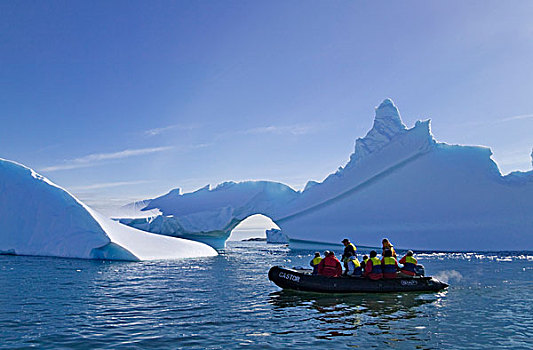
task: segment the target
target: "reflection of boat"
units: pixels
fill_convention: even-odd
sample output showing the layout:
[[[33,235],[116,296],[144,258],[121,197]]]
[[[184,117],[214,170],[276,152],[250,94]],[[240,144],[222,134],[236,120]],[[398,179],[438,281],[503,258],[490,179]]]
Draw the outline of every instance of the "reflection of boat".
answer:
[[[358,293],[338,295],[339,294],[325,293],[320,294],[314,293],[301,293],[297,291],[289,290],[278,290],[269,294],[269,302],[276,308],[282,309],[291,308],[301,308],[312,309],[323,313],[338,312],[342,310],[342,315],[353,315],[362,314],[373,316],[377,315],[386,316],[387,320],[401,319],[415,317],[420,310],[418,307],[426,304],[436,303],[442,295],[438,293],[430,294],[422,294],[425,292],[397,293],[378,294],[376,293]]]
[[[374,281],[366,278],[348,277],[339,277],[335,278],[309,274],[290,269],[274,266],[269,270],[269,279],[281,288],[302,291],[325,293],[374,293],[395,292],[418,291],[439,291],[447,287],[447,284],[432,277],[398,278],[394,279],[383,279]]]

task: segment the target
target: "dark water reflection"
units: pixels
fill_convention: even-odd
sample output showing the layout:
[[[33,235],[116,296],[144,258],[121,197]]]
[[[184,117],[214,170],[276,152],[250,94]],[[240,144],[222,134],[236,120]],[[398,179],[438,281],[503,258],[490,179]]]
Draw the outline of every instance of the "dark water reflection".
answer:
[[[428,304],[437,303],[447,293],[431,294],[420,293],[388,294],[365,294],[345,296],[341,295],[327,295],[286,291],[278,291],[269,294],[269,301],[273,306],[274,315],[279,312],[282,316],[291,313],[295,315],[308,315],[306,317],[292,321],[309,323],[311,314],[315,325],[312,333],[315,338],[331,340],[335,337],[353,337],[355,342],[360,332],[368,336],[375,336],[384,337],[380,343],[415,341],[419,343],[424,343],[430,341],[424,326],[410,327],[407,321],[411,319],[419,319],[427,316],[426,311],[421,306]],[[277,334],[289,334],[291,331],[284,331]],[[367,343],[369,338],[359,340]],[[310,312],[302,312],[306,309]]]

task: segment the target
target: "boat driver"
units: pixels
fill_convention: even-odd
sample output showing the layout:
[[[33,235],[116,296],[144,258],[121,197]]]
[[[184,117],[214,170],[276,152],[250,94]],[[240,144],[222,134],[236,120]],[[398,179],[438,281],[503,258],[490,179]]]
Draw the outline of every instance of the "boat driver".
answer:
[[[350,241],[348,238],[346,238],[342,240],[343,245],[345,246],[343,254],[341,258],[342,263],[343,262],[345,270],[345,275],[348,271],[348,258],[352,255],[356,257],[356,250],[357,250],[356,246],[352,243]]]

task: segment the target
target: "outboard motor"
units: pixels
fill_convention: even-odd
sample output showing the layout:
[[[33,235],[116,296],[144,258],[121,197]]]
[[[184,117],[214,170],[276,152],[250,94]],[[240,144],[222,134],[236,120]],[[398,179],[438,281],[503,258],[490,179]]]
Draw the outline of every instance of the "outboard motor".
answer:
[[[425,270],[424,266],[419,264],[420,265],[416,265],[415,270],[416,275],[424,277],[425,275]]]

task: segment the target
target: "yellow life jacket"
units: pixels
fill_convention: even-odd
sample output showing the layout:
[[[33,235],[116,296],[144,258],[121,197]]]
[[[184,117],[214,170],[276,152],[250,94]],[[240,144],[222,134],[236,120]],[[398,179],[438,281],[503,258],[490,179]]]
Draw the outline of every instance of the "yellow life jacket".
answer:
[[[350,261],[354,263],[355,267],[355,268],[360,267],[360,263],[358,259],[356,257],[352,256],[348,258],[349,263]]]
[[[371,273],[374,274],[382,274],[382,268],[381,261],[376,257],[375,257],[368,259],[373,262],[371,263],[373,264]]]
[[[353,248],[354,253],[355,253],[357,249],[355,245],[353,243],[349,243],[345,248],[345,251],[346,253],[346,249],[349,245],[350,246]],[[342,260],[343,263],[348,261],[349,259],[348,257],[344,256],[343,255]]]
[[[322,257],[315,257],[312,261],[313,265],[317,266],[321,261],[322,259]]]
[[[387,274],[391,274],[396,272],[396,270],[397,262],[395,258],[391,257],[384,257],[383,260],[383,272]]]
[[[414,257],[410,256],[405,256],[405,263],[402,269],[402,271],[407,271],[414,274],[415,272],[415,268],[417,265],[417,261]]]
[[[383,258],[384,264],[385,265],[396,265],[396,259],[392,257],[385,257]]]

